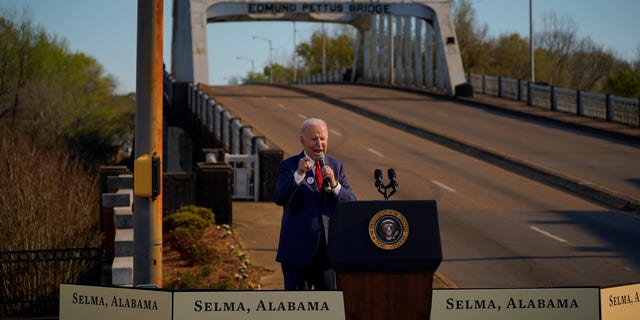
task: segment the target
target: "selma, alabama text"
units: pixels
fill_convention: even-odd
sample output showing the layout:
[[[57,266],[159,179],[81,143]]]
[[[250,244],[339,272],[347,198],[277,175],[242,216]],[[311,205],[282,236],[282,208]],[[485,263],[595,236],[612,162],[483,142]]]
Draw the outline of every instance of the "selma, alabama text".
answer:
[[[577,300],[565,298],[559,299],[521,299],[509,298],[505,307],[507,309],[570,309],[579,308]],[[446,301],[446,310],[471,310],[475,309],[480,310],[494,310],[498,311],[502,310],[502,305],[498,304],[492,299],[468,300],[470,299],[458,299],[448,298]]]
[[[297,312],[304,311],[311,311],[315,312],[320,311],[330,311],[327,301],[268,301],[260,300],[253,310],[257,312],[274,312],[293,311]],[[247,313],[251,312],[252,308],[241,301],[229,302],[210,301],[196,300],[194,303],[194,312],[243,312]]]
[[[86,295],[82,295],[77,293],[73,293],[72,303],[77,304],[97,306],[106,308],[111,307],[124,308],[148,310],[158,310],[158,306],[157,301],[153,300],[145,299],[125,298],[114,296],[111,300],[107,300],[102,296]]]
[[[635,294],[617,295],[619,296],[610,295],[609,298],[609,306],[631,305],[632,304],[636,303],[640,303],[640,296],[639,292],[635,292]]]

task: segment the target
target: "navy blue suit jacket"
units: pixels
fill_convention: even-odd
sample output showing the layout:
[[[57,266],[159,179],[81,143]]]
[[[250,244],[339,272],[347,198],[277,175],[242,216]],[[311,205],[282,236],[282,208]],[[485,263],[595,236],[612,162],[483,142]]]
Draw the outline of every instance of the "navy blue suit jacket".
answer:
[[[342,186],[337,196],[332,192],[322,191],[322,197],[314,179],[308,179],[314,177],[314,170],[306,171],[306,176],[299,185],[294,182],[294,173],[298,167],[299,160],[304,157],[304,151],[297,155],[283,160],[280,165],[274,200],[276,204],[283,207],[283,214],[282,218],[278,251],[276,257],[276,261],[297,266],[306,266],[310,264],[318,247],[323,226],[322,214],[331,218],[338,201],[355,201],[356,199],[347,181],[342,162],[334,157],[325,156],[325,165],[331,167],[337,180]]]

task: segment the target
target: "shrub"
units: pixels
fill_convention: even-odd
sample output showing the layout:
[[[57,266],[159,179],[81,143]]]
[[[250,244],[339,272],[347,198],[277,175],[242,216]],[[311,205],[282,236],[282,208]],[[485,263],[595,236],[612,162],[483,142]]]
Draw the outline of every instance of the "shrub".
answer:
[[[214,213],[209,209],[190,205],[182,207],[175,212],[166,217],[163,221],[164,232],[167,234],[167,240],[183,257],[187,259],[190,265],[201,264],[205,264],[216,260],[217,254],[214,248],[204,243],[199,242],[203,236],[205,229],[214,223]]]
[[[180,208],[175,212],[163,219],[163,226],[165,231],[170,231],[180,227],[186,227],[198,229],[203,229],[215,223],[215,217],[211,209],[190,205],[188,206],[184,206]]]
[[[215,249],[211,246],[206,243],[200,242],[191,245],[190,249],[187,254],[187,258],[191,265],[202,265],[216,262],[218,259],[218,255]]]

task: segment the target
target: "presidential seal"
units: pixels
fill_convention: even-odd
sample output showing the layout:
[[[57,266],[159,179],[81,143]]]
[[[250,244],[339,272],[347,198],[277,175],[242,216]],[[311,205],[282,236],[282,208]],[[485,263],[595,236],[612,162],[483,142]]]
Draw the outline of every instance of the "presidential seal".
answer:
[[[378,247],[385,250],[393,250],[402,246],[407,240],[409,233],[409,226],[407,220],[400,212],[390,209],[385,209],[376,213],[371,219],[369,223],[369,233],[371,241]]]

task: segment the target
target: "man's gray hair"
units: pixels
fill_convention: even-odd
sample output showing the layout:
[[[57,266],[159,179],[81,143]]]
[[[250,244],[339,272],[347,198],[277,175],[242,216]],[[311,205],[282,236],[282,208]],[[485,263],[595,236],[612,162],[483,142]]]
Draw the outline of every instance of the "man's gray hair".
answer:
[[[308,118],[302,122],[300,129],[300,134],[303,135],[306,128],[313,125],[321,125],[327,128],[326,122],[324,120],[317,118]]]

